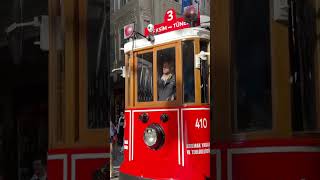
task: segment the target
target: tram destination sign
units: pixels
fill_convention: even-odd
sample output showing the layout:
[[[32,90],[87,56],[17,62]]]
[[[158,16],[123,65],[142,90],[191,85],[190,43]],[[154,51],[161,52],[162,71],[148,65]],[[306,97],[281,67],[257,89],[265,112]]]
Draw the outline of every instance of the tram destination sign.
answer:
[[[160,34],[166,33],[172,31],[178,30],[191,27],[190,26],[187,22],[186,23],[183,17],[179,18],[177,18],[176,13],[174,9],[171,9],[167,10],[164,16],[164,22],[159,24],[154,25],[154,30],[153,32],[155,35]],[[145,28],[144,32],[145,36],[149,36],[149,32],[147,28]]]

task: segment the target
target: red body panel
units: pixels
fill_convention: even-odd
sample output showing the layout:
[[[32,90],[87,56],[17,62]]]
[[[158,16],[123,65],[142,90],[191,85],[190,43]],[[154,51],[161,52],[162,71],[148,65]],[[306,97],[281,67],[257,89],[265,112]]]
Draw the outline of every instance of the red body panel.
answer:
[[[260,154],[262,153],[254,154],[249,154],[233,155],[232,160],[232,174],[233,180],[248,179],[248,180],[253,179],[267,180],[272,179],[277,179],[281,177],[281,179],[293,180],[295,179],[299,180],[303,179],[312,180],[316,180],[320,179],[319,171],[320,165],[320,153],[306,153],[298,152],[296,153],[284,153]],[[264,173],[267,171],[273,173]]]
[[[106,164],[109,164],[109,151],[104,148],[100,148],[98,149],[57,149],[49,150],[48,155],[48,163],[47,161],[48,166],[47,171],[48,179],[57,180],[85,180],[92,179],[94,174],[99,170],[105,167]]]
[[[127,145],[124,152],[124,160],[120,170],[123,173],[139,177],[143,177],[155,179],[169,178],[189,180],[190,179],[203,179],[210,176],[210,109],[207,107],[181,107],[165,109],[161,108],[157,109],[128,109],[125,113],[125,145]],[[153,150],[146,146],[143,140],[144,129],[152,123],[157,123],[163,128],[165,135],[165,141],[163,146],[158,150]],[[143,113],[147,113],[149,117],[149,121],[146,123],[142,123],[139,119],[139,115]],[[165,112],[169,117],[169,121],[164,123],[160,120],[160,116]]]
[[[63,159],[55,159],[53,160],[49,160],[48,162],[47,169],[47,173],[48,179],[53,180],[63,180],[64,178],[64,163]]]
[[[320,178],[319,168],[320,162],[320,139],[304,138],[291,138],[293,139],[271,140],[261,140],[241,142],[236,142],[228,144],[212,144],[212,148],[211,163],[211,171],[212,179],[223,180],[240,180],[244,179],[249,180],[257,180],[255,179],[264,180],[276,179],[291,180],[319,180]]]

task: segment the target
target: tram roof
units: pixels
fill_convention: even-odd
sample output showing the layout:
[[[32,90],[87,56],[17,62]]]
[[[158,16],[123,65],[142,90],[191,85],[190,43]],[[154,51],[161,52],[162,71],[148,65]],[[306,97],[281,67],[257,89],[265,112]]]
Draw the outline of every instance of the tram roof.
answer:
[[[191,38],[195,38],[210,39],[210,31],[204,28],[198,27],[193,27],[191,28],[187,28],[180,30],[170,32],[154,36],[155,40],[153,43],[144,38],[142,39],[138,39],[129,42],[124,45],[124,52],[126,53],[133,50],[134,51],[138,49],[147,48],[153,46],[171,42],[184,39]]]

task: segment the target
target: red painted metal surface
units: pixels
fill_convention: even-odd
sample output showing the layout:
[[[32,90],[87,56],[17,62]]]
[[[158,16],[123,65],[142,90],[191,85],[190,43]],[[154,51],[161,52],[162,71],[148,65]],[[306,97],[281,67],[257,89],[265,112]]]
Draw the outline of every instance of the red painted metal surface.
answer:
[[[174,9],[171,9],[167,10],[164,16],[164,22],[159,24],[155,24],[153,33],[156,34],[161,34],[165,33],[182,29],[191,27],[190,26],[190,25],[184,21],[184,18],[177,18],[176,13]],[[147,28],[145,28],[145,33],[144,31],[145,36],[149,36],[149,32]]]
[[[47,169],[47,173],[48,179],[53,180],[63,180],[64,175],[63,166],[63,160],[58,159],[56,160],[49,160],[48,162]]]
[[[156,179],[170,178],[177,179],[182,179],[186,180],[191,179],[203,179],[210,176],[210,111],[208,106],[201,107],[185,107],[150,109],[127,109],[125,115],[125,145],[129,146],[124,150],[124,161],[121,166],[120,171],[125,174],[141,177]],[[153,123],[157,123],[162,127],[165,134],[165,141],[162,147],[156,151],[151,149],[143,142],[143,135],[146,128]],[[141,122],[139,116],[143,113],[147,113],[149,117],[149,121],[146,123]],[[168,115],[170,119],[166,122],[162,122],[159,117],[164,113]]]
[[[232,156],[232,174],[233,180],[239,180],[243,179],[250,180],[258,179],[263,180],[277,179],[290,180],[319,180],[320,178],[319,170],[320,158],[320,152],[316,153],[300,152],[294,153],[291,152],[287,153],[268,153],[246,154],[238,154]]]
[[[218,179],[216,178],[217,176],[217,162],[216,164],[217,160],[217,156],[216,154],[212,154],[210,157],[210,163],[211,161],[210,166],[210,177],[213,177],[210,179]]]
[[[219,153],[219,157],[217,153],[211,154],[211,179],[219,179],[217,175],[220,172],[220,180],[240,180],[244,179],[249,180],[257,180],[255,179],[264,180],[276,179],[291,180],[319,180],[320,178],[319,168],[320,160],[320,139],[314,138],[307,138],[302,138],[280,139],[277,140],[273,139],[266,139],[250,141],[237,142],[233,142],[229,144],[212,144],[212,150]],[[220,157],[220,161],[218,164],[217,161]]]
[[[100,158],[98,159],[80,159],[76,161],[76,165],[75,172],[76,170],[76,175],[75,179],[78,180],[89,180],[93,179],[93,174],[94,174],[102,168],[106,163],[106,159]],[[108,176],[111,174],[107,174]]]
[[[185,142],[183,142],[184,146],[184,157],[186,157],[181,160],[185,159],[185,164],[189,166],[193,166],[192,170],[197,172],[205,177],[210,177],[210,110],[207,108],[206,110],[199,108],[189,108],[185,109],[182,109],[181,113],[182,115],[182,119],[184,126],[183,131]]]
[[[100,169],[105,167],[106,164],[109,164],[109,150],[104,148],[96,148],[92,149],[52,149],[48,151],[48,167],[47,169],[48,179],[57,180],[85,180],[92,179],[94,174]]]

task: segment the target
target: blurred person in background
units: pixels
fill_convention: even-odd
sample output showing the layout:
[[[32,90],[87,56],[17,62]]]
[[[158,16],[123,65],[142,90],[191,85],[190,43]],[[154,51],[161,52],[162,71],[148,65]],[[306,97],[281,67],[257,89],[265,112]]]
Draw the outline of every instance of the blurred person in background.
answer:
[[[34,171],[32,178],[29,180],[47,180],[47,178],[46,169],[42,163],[42,161],[37,159],[38,160],[34,160],[33,163],[33,173]]]

